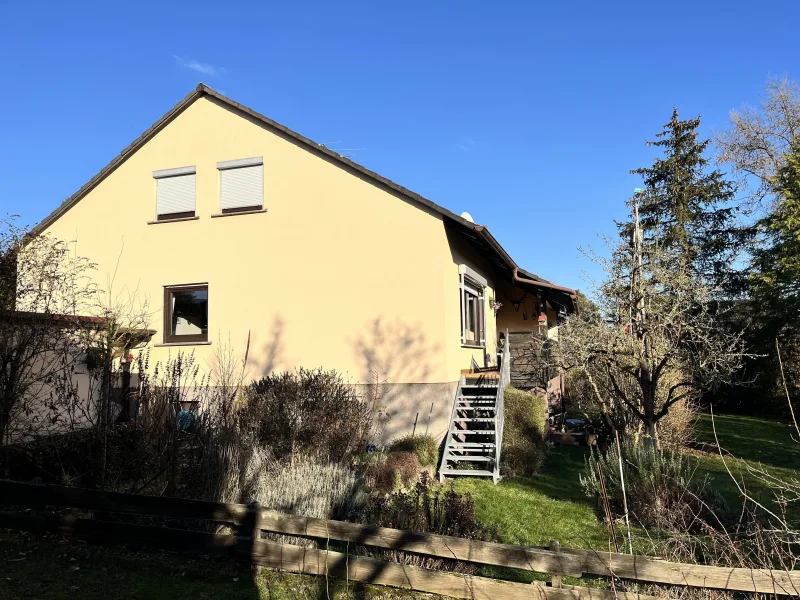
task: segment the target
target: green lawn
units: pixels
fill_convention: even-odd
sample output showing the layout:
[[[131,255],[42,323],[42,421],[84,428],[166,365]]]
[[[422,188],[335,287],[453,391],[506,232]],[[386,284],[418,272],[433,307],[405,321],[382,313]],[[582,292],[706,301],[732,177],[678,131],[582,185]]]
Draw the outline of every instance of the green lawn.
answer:
[[[788,422],[775,419],[733,415],[715,415],[713,419],[719,444],[726,452],[725,459],[712,452],[697,456],[698,473],[712,476],[712,485],[735,507],[741,504],[741,494],[738,486],[742,486],[752,496],[770,508],[775,508],[774,495],[757,470],[784,480],[800,480],[800,445],[791,439],[797,436],[793,427]],[[698,420],[696,434],[697,440],[711,444],[715,442],[711,416],[703,413]]]
[[[579,481],[587,449],[580,447],[558,446],[550,453],[540,474],[536,476],[506,479],[496,486],[487,480],[463,479],[456,481],[456,490],[471,493],[475,500],[477,517],[483,522],[497,524],[500,541],[512,544],[546,546],[552,540],[557,540],[565,547],[608,549],[609,539],[607,529],[598,518],[593,501],[582,494]],[[771,502],[771,495],[765,485],[749,472],[747,467],[761,465],[770,473],[788,479],[800,479],[800,445],[791,441],[793,430],[788,423],[776,419],[724,415],[714,417],[720,444],[738,458],[726,458],[727,465],[737,478],[744,481],[751,492],[766,502]],[[721,458],[713,453],[696,453],[691,458],[698,466],[696,478],[708,474],[712,479],[712,485],[721,492],[732,506],[740,502],[740,495]],[[714,442],[710,415],[701,415],[697,425],[696,439],[709,443]]]
[[[793,426],[787,421],[771,418],[764,418],[734,415],[715,415],[714,420],[720,445],[735,456],[753,462],[759,462],[772,468],[783,468],[793,470],[800,468],[800,444],[792,442],[792,436],[797,436]],[[696,426],[696,436],[698,440],[713,443],[714,438],[711,414],[701,414]]]
[[[477,518],[483,522],[497,525],[500,539],[504,543],[531,546],[546,546],[555,539],[564,547],[607,548],[608,540],[607,528],[597,519],[593,500],[583,494],[580,487],[579,477],[584,465],[585,447],[558,447],[548,455],[542,472],[532,477],[522,477],[503,480],[496,487],[490,480],[478,479],[461,479],[456,482],[456,489],[461,492],[469,492],[475,500]]]

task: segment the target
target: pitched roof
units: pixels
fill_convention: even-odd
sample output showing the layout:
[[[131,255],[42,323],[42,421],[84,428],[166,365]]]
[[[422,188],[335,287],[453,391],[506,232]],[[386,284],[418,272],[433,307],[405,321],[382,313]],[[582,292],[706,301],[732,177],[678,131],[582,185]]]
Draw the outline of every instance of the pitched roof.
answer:
[[[132,155],[197,100],[207,96],[234,110],[239,111],[272,129],[276,130],[311,150],[319,153],[383,186],[439,214],[469,236],[477,238],[483,247],[491,252],[496,263],[512,271],[523,273],[533,283],[540,282],[545,287],[571,293],[567,288],[560,288],[520,268],[485,227],[471,222],[424,197],[398,184],[318,143],[255,111],[223,95],[201,82],[196,88],[179,102],[143,133],[77,191],[32,229],[31,235],[37,235],[43,231],[78,202]]]

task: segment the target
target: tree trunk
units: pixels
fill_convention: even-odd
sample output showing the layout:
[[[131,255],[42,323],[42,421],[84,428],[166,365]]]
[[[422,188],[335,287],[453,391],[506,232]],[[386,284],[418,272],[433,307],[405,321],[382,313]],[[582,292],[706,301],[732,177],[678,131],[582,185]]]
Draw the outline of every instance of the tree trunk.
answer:
[[[643,423],[645,432],[645,443],[652,446],[655,442],[656,430],[656,425],[655,408],[656,410],[655,386],[649,376],[649,371],[644,374],[645,377],[641,384],[643,399],[643,408],[644,418]]]

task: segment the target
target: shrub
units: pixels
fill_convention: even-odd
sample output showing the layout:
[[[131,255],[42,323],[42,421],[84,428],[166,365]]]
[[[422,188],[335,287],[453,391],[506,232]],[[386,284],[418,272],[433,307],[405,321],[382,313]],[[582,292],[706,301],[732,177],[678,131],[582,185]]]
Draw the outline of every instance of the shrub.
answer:
[[[390,446],[390,451],[401,452],[410,452],[416,455],[420,465],[425,466],[436,466],[439,456],[439,444],[431,435],[407,435],[392,442]]]
[[[690,399],[684,399],[672,405],[667,414],[658,424],[657,431],[658,442],[661,446],[678,452],[685,445],[693,441],[694,437],[694,427],[697,419],[698,411],[697,405]]]
[[[504,399],[505,409],[505,420],[503,436],[503,447],[501,457],[501,469],[506,476],[532,475],[542,467],[546,448],[546,425],[547,409],[546,400],[543,396],[531,394],[508,386],[505,391]]]
[[[264,461],[263,458],[251,461],[245,474],[246,484],[242,490],[243,500],[257,501],[261,506],[287,513],[324,519],[345,520],[358,503],[362,482],[361,478],[356,471],[346,465],[316,462],[312,459],[300,459],[285,464]]]
[[[367,469],[367,476],[369,487],[377,492],[385,494],[401,488],[410,488],[418,480],[420,473],[420,465],[416,455],[409,452],[393,452],[388,454],[385,460]]]
[[[354,508],[361,505],[363,480],[359,472],[350,466],[339,463],[323,463],[314,458],[295,457],[293,461],[275,461],[267,450],[238,434],[233,426],[228,432],[217,432],[213,449],[206,456],[205,466],[210,484],[205,495],[210,499],[235,503],[246,503],[257,502],[263,507],[286,513],[323,519],[347,520]],[[277,534],[267,534],[268,539],[294,545],[315,546],[315,542],[307,539]]]
[[[669,530],[691,531],[701,526],[703,522],[709,522],[723,516],[726,510],[724,499],[712,489],[708,475],[697,480],[693,467],[683,459],[681,452],[659,449],[652,445],[641,442],[637,444],[627,438],[622,446],[624,482],[629,514],[632,520],[644,527],[653,527]],[[599,473],[603,476],[610,509],[614,515],[624,515],[623,492],[620,477],[618,449],[615,445],[605,454],[592,450],[588,456],[584,473],[580,479],[584,490],[588,496],[603,497],[603,487]]]
[[[253,429],[256,442],[270,448],[275,459],[297,456],[316,456],[321,460],[342,461],[364,448],[370,437],[376,408],[374,400],[359,396],[353,387],[334,371],[301,369],[297,371],[272,374],[245,387],[245,402],[240,415],[244,425]]]
[[[494,541],[498,538],[496,528],[486,527],[476,519],[474,501],[469,493],[462,495],[453,490],[452,482],[448,489],[433,483],[427,472],[423,472],[419,480],[412,489],[396,492],[388,496],[372,496],[359,511],[354,512],[354,520],[362,524],[438,534],[485,541]],[[371,549],[365,550],[371,555],[384,559],[427,568],[444,569],[465,573],[474,573],[479,568],[475,565],[454,560],[426,557],[395,550]]]
[[[293,461],[275,461],[267,450],[240,436],[233,435],[232,429],[228,434],[217,436],[216,452],[212,455],[216,460],[207,462],[209,470],[217,472],[218,479],[208,495],[216,500],[231,503],[245,503],[258,502],[261,506],[292,514],[327,519],[346,519],[354,507],[358,504],[363,481],[357,470],[346,465],[320,462],[314,458],[295,457]]]

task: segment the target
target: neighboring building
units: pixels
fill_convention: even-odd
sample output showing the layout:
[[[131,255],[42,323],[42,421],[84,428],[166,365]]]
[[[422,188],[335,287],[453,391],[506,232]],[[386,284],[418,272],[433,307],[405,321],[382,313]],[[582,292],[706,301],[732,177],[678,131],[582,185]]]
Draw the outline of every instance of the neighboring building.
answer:
[[[201,364],[213,365],[215,350],[228,342],[243,354],[249,336],[250,377],[301,366],[336,369],[358,384],[386,381],[384,403],[390,417],[384,435],[386,440],[411,431],[418,413],[418,433],[427,427],[438,437],[446,433],[461,370],[497,363],[499,337],[504,331],[552,333],[560,316],[574,310],[574,291],[551,284],[519,268],[486,228],[461,217],[208,88],[201,84],[33,230],[77,243],[77,253],[97,263],[97,285],[106,289],[113,273],[115,294],[127,289],[147,299],[154,314],[151,361],[193,349]]]

